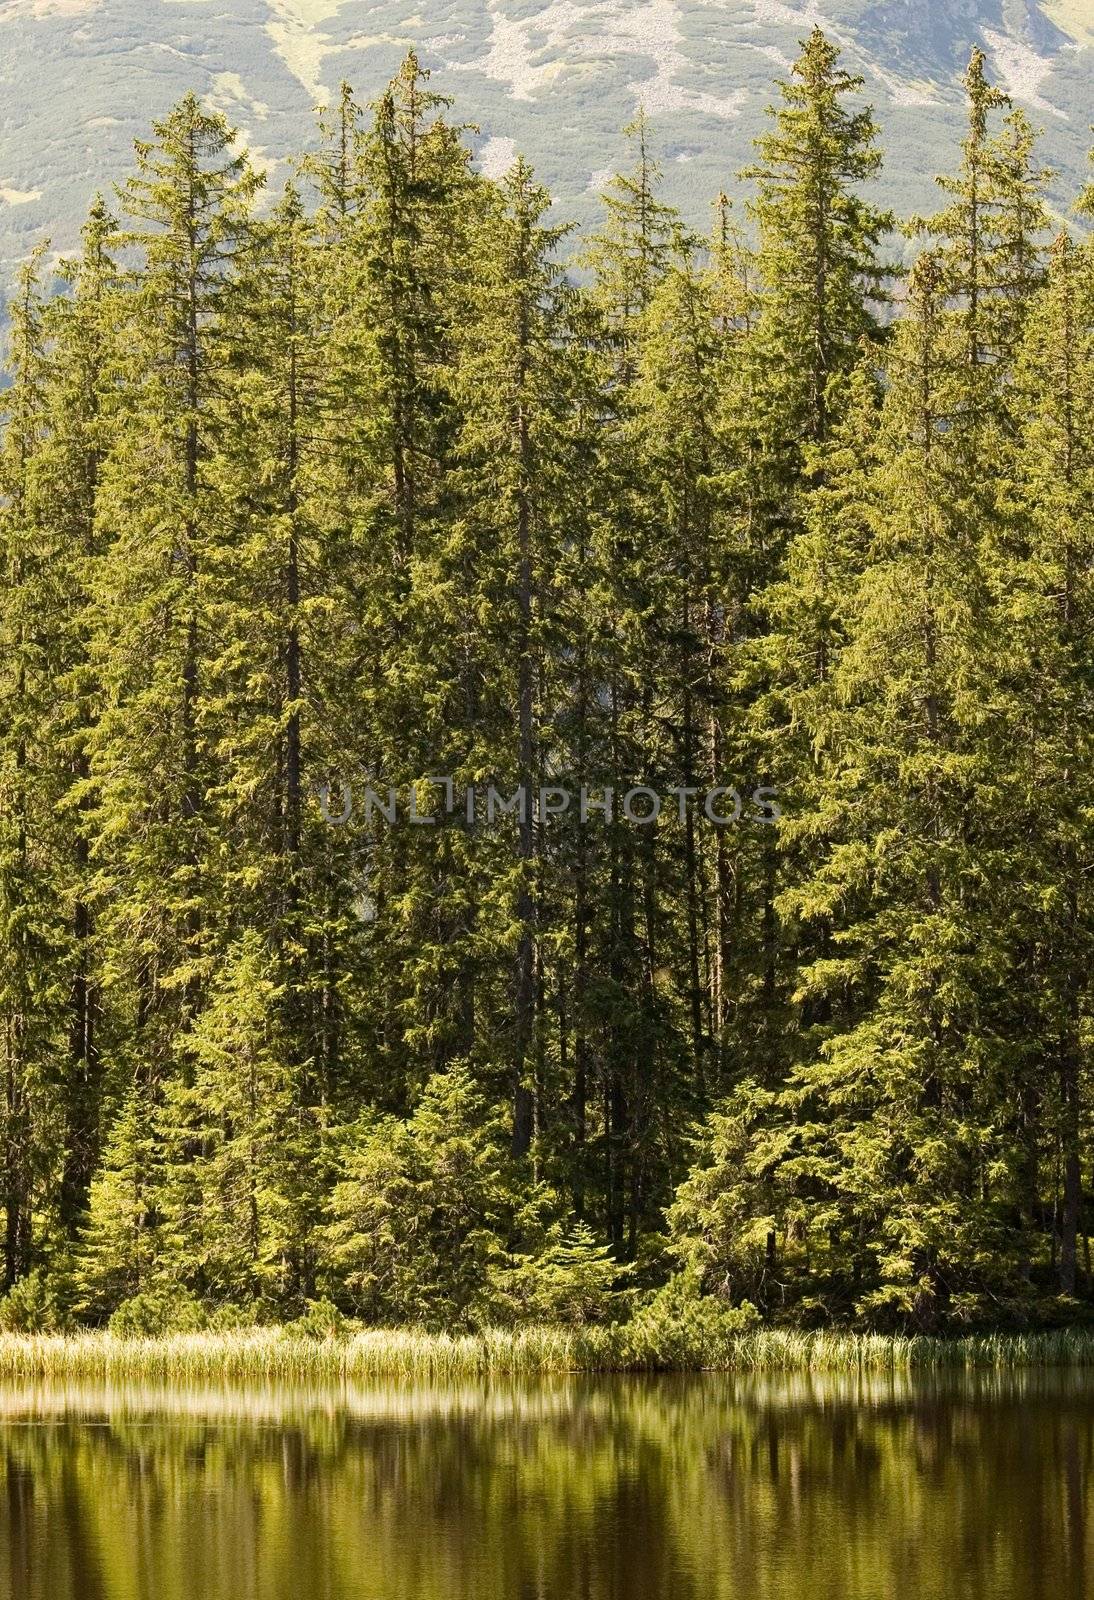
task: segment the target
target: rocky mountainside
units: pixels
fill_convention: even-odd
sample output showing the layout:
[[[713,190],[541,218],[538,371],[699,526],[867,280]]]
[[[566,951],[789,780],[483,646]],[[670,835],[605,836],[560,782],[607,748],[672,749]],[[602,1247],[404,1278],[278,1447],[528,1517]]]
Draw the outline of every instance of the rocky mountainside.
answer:
[[[747,159],[776,75],[784,72],[801,37],[818,22],[844,46],[849,66],[861,73],[885,131],[887,200],[904,212],[933,206],[933,174],[950,166],[961,120],[957,80],[974,42],[985,48],[996,77],[1044,130],[1044,155],[1057,170],[1053,195],[1066,207],[1084,175],[1094,106],[1094,0],[745,0],[179,0],[0,0],[0,275],[45,234],[59,251],[71,246],[92,193],[127,170],[132,140],[190,86],[227,114],[275,182],[287,156],[314,138],[313,109],[346,77],[364,100],[374,95],[411,45],[435,74],[435,86],[456,97],[458,115],[478,124],[472,138],[484,169],[499,172],[519,149],[531,158],[565,214],[585,223],[595,213],[597,189],[621,152],[620,129],[641,101],[653,117],[669,195],[700,225],[711,199]]]

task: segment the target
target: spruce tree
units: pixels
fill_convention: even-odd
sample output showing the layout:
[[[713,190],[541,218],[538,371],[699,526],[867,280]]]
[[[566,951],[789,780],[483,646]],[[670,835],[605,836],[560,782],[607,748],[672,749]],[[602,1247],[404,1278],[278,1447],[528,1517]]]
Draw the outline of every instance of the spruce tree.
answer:
[[[724,343],[712,293],[725,279],[703,271],[695,246],[681,236],[672,262],[652,295],[642,326],[631,440],[652,502],[646,561],[648,597],[642,672],[658,684],[664,730],[653,776],[670,780],[693,796],[714,789],[722,782],[720,725],[725,684],[724,598],[735,581],[725,519],[714,486],[723,455],[716,396]],[[677,978],[685,999],[694,1088],[702,1095],[707,1079],[718,1071],[718,1037],[712,1007],[712,962],[722,945],[720,932],[713,953],[709,947],[708,883],[713,866],[715,894],[725,896],[723,840],[717,840],[709,863],[706,831],[689,801],[665,840],[668,857],[662,877],[668,914],[686,928],[685,960]],[[658,1082],[659,1096],[671,1103],[671,1088]]]
[[[812,873],[783,894],[782,911],[806,927],[820,922],[828,932],[800,973],[795,998],[808,1029],[802,1057],[781,1086],[745,1083],[714,1125],[712,1166],[685,1185],[676,1217],[698,1240],[706,1273],[766,1299],[774,1275],[807,1303],[811,1292],[872,1319],[924,1325],[979,1316],[992,1296],[1022,1296],[1009,1191],[996,1176],[1007,1155],[993,1118],[1007,1067],[992,1022],[1006,968],[1006,946],[991,894],[998,813],[992,754],[999,664],[988,588],[981,562],[982,511],[953,415],[964,402],[964,339],[947,314],[941,264],[929,255],[914,270],[878,434],[877,511],[869,553],[850,608],[848,634],[813,733],[824,754],[810,818],[798,822],[825,840]]]
[[[1076,1293],[1077,1247],[1083,1208],[1083,1162],[1088,1101],[1088,984],[1092,917],[1083,865],[1086,819],[1090,814],[1090,650],[1091,628],[1090,550],[1094,531],[1094,455],[1085,421],[1094,397],[1094,316],[1090,244],[1076,245],[1065,231],[1055,240],[1044,288],[1028,308],[1026,336],[1017,371],[1022,419],[1020,473],[1012,515],[1028,532],[998,564],[999,610],[1010,641],[1012,664],[1004,682],[1011,697],[1005,732],[1009,799],[1007,816],[1012,865],[998,914],[1012,930],[1016,982],[1005,1022],[1015,1051],[1015,1164],[1032,1266],[1040,1255],[1044,1191],[1049,1188],[1054,1219],[1048,1250],[1064,1295]],[[1031,925],[1029,904],[1039,907]]]
[[[250,929],[224,956],[216,989],[195,1025],[190,1044],[193,1074],[168,1086],[162,1119],[165,1170],[161,1193],[159,1259],[170,1266],[171,1276],[216,1303],[261,1301],[299,1310],[315,1290],[316,1246],[313,1185],[315,1142],[308,1109],[300,1104],[286,1035],[276,966],[258,933]]]
[[[1034,138],[1026,117],[1018,112],[1000,116],[1010,103],[1007,96],[987,81],[984,53],[977,49],[972,54],[964,82],[969,120],[958,173],[937,179],[948,204],[922,226],[938,244],[946,291],[956,305],[965,343],[964,361],[970,396],[958,416],[959,425],[973,431],[1007,425],[1007,397],[1026,310],[1040,276],[1047,217],[1042,195],[1046,173],[1034,165]],[[975,447],[992,448],[981,436]]]
[[[440,689],[429,669],[436,629],[419,588],[433,551],[445,537],[459,420],[452,396],[456,302],[479,191],[460,132],[445,119],[446,101],[428,88],[428,76],[412,53],[379,101],[360,151],[367,196],[355,240],[354,313],[365,328],[356,393],[362,421],[346,441],[362,462],[355,490],[354,544],[359,601],[357,705],[351,752],[357,772],[384,792],[395,786],[407,806],[410,786],[445,768],[429,701]],[[443,886],[450,876],[431,829],[411,826],[405,830],[375,829],[365,843],[369,897],[376,914],[368,929],[371,1005],[367,1026],[376,1042],[377,1073],[392,1104],[405,1108],[433,1071],[467,1047],[468,985],[447,971],[447,947],[462,948],[460,912],[454,901],[445,909]],[[418,796],[422,811],[430,808],[423,789]]]
[[[855,365],[862,337],[877,334],[876,311],[886,301],[886,271],[878,255],[893,218],[861,195],[860,187],[876,176],[882,163],[873,113],[867,108],[850,109],[845,101],[860,91],[864,82],[840,67],[838,48],[816,27],[794,64],[792,78],[778,85],[782,103],[771,112],[776,127],[757,141],[757,161],[743,174],[757,185],[751,211],[760,231],[758,267],[764,290],[756,335],[764,402],[781,434],[780,448],[793,456],[802,441],[823,442],[829,429],[829,382]]]
[[[743,174],[757,186],[751,211],[760,233],[756,264],[760,287],[755,325],[743,342],[723,396],[727,456],[722,493],[736,523],[735,648],[731,658],[737,728],[727,727],[726,746],[748,783],[791,797],[802,763],[801,741],[783,679],[786,661],[800,646],[780,637],[784,581],[805,555],[795,544],[812,539],[825,510],[810,508],[810,498],[825,486],[829,445],[843,424],[841,408],[855,389],[854,373],[882,336],[878,320],[889,298],[881,245],[893,221],[863,190],[878,173],[882,162],[872,110],[855,102],[863,82],[842,68],[838,48],[817,28],[808,38],[771,114],[774,128],[756,141],[757,161]],[[789,1004],[798,956],[775,910],[780,888],[803,869],[781,851],[777,829],[767,825],[740,838],[734,865],[737,893],[733,930],[735,961],[731,1047],[742,1068],[775,1082],[788,1057],[795,1022]]]
[[[218,904],[217,841],[207,797],[214,783],[211,660],[219,647],[210,621],[211,558],[226,512],[215,465],[227,432],[239,424],[228,405],[227,373],[238,355],[230,336],[239,265],[251,242],[251,206],[260,181],[233,147],[233,131],[189,94],[156,128],[153,141],[136,146],[136,171],[120,193],[129,226],[120,236],[136,260],[118,303],[118,349],[108,449],[101,463],[95,515],[103,547],[92,568],[88,661],[98,686],[98,713],[86,741],[100,904],[99,931],[109,948],[109,976],[126,1031],[115,1046],[116,1100],[131,1126],[108,1133],[114,1147],[125,1132],[125,1147],[112,1183],[92,1194],[88,1260],[107,1249],[103,1206],[133,1206],[130,1278],[144,1280],[147,1240],[159,1272],[165,1146],[172,1134],[163,1125],[165,1091],[176,1077],[189,1078],[193,1066],[187,1042],[214,968]],[[194,1151],[175,1142],[175,1159],[186,1163]]]
[[[597,360],[602,424],[597,465],[599,503],[595,511],[594,569],[601,574],[595,670],[602,683],[586,703],[597,710],[585,732],[596,753],[596,781],[613,792],[613,815],[605,821],[600,915],[597,920],[596,1029],[600,1033],[605,1202],[608,1235],[618,1256],[634,1252],[645,1204],[644,1183],[654,1118],[649,1063],[662,1055],[663,1011],[655,980],[660,939],[659,848],[655,828],[638,829],[621,814],[622,797],[637,785],[651,783],[661,764],[663,741],[654,713],[656,685],[648,670],[652,653],[647,627],[652,605],[649,547],[655,516],[634,449],[634,423],[644,321],[669,261],[680,218],[657,197],[662,175],[650,149],[650,131],[644,113],[625,130],[635,155],[631,170],[614,176],[603,195],[606,217],[583,258],[592,275],[588,301]]]
[[[130,227],[121,238],[140,257],[126,305],[123,403],[112,418],[110,453],[102,468],[98,518],[119,530],[97,571],[92,663],[103,684],[103,711],[89,741],[98,808],[96,827],[109,844],[109,911],[115,948],[135,992],[134,1068],[151,1083],[177,1058],[177,1040],[195,1016],[208,955],[204,940],[207,853],[203,811],[209,782],[209,729],[204,725],[205,669],[212,643],[208,635],[206,553],[221,510],[210,469],[224,426],[224,371],[232,356],[224,337],[236,258],[248,243],[250,204],[260,181],[231,149],[232,131],[190,94],[156,128],[155,142],[137,145],[137,171],[121,192]]]
[[[462,417],[456,485],[461,497],[460,514],[438,560],[425,569],[417,602],[450,617],[454,654],[446,661],[433,653],[433,670],[448,680],[461,703],[443,709],[447,725],[463,721],[462,747],[450,745],[460,779],[470,785],[487,777],[507,794],[520,790],[524,797],[512,838],[500,852],[485,834],[477,847],[484,896],[475,943],[501,961],[515,944],[512,978],[503,1007],[512,1015],[509,1068],[513,1154],[527,1156],[536,1132],[545,1133],[548,1089],[544,1079],[547,974],[541,941],[549,841],[535,799],[545,782],[555,688],[548,644],[558,605],[557,578],[576,494],[568,478],[574,464],[570,410],[574,385],[564,346],[571,296],[563,285],[555,251],[566,230],[544,225],[549,199],[524,161],[516,161],[476,234],[473,270],[457,351],[455,393]],[[485,985],[476,1002],[488,1027],[507,1026],[497,1012],[498,999]]]
[[[117,224],[99,196],[84,227],[81,254],[61,267],[66,293],[53,297],[48,322],[53,341],[46,398],[50,423],[42,454],[41,487],[53,545],[50,559],[57,600],[56,647],[48,739],[61,766],[58,809],[64,823],[64,896],[70,924],[67,958],[70,989],[68,1044],[62,1089],[66,1127],[59,1207],[61,1223],[71,1234],[84,1208],[99,1155],[104,1076],[104,1037],[103,946],[97,930],[94,843],[89,786],[89,746],[100,710],[97,677],[91,665],[92,626],[89,605],[96,565],[102,559],[110,534],[97,517],[103,461],[108,450],[116,366],[115,330],[119,309],[119,275],[114,255]]]
[[[430,1080],[411,1119],[370,1119],[348,1137],[342,1178],[333,1189],[329,1235],[330,1262],[353,1310],[371,1321],[416,1324],[446,1329],[488,1324],[496,1319],[497,1280],[507,1267],[507,1248],[514,1230],[514,1191],[506,1161],[507,1133],[465,1067],[456,1067]]]
[[[320,534],[324,469],[321,258],[297,191],[291,185],[269,218],[257,225],[229,325],[235,358],[223,377],[226,407],[240,424],[222,429],[213,472],[221,513],[206,550],[206,589],[211,638],[216,641],[205,672],[216,781],[209,793],[210,823],[217,854],[209,856],[218,968],[243,944],[250,970],[262,949],[269,969],[269,1029],[277,1036],[285,1090],[298,1117],[298,1138],[311,1131],[307,1161],[297,1143],[301,1171],[285,1181],[299,1188],[310,1172],[312,1225],[322,1209],[315,1170],[327,1108],[335,1101],[353,1104],[361,1084],[351,1078],[356,1056],[351,1033],[336,1014],[331,991],[345,982],[360,951],[359,927],[351,912],[357,874],[351,835],[324,824],[314,802],[317,776],[337,766],[344,747],[348,686],[341,673],[344,657],[331,643],[346,625],[337,569]],[[215,1049],[216,1026],[201,1025],[202,1049]],[[293,1261],[311,1262],[307,1247],[293,1248]],[[312,1293],[311,1280],[293,1287],[298,1296]],[[175,1107],[184,1118],[190,1102],[184,1096]]]
[[[130,1089],[116,1110],[91,1189],[76,1258],[75,1280],[80,1314],[95,1323],[104,1322],[123,1301],[163,1283],[167,1276],[167,1254],[163,1246],[161,1199],[163,1191],[162,1145],[156,1107],[145,1085],[137,1084]]]
[[[3,1087],[0,1108],[4,1218],[4,1281],[9,1288],[32,1264],[35,1212],[47,1191],[55,1158],[57,1088],[51,1062],[64,1021],[63,923],[60,902],[65,886],[58,859],[59,836],[53,810],[58,797],[58,761],[46,737],[52,704],[51,671],[56,667],[60,609],[51,557],[57,555],[40,490],[41,456],[47,428],[46,395],[47,341],[40,278],[42,246],[23,267],[10,309],[10,384],[4,395],[4,428],[0,464],[0,974],[0,1065]]]

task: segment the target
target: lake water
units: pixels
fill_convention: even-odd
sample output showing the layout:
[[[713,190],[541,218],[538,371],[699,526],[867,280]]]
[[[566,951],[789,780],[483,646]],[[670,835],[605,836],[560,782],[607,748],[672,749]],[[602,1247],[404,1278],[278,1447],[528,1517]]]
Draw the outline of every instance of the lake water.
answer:
[[[1094,1377],[1059,1373],[910,1381],[894,1377],[741,1379],[719,1377],[355,1387],[326,1390],[41,1384],[0,1387],[0,1594],[13,1600],[901,1600],[1070,1600],[1094,1594],[1092,1471],[1094,1460]]]

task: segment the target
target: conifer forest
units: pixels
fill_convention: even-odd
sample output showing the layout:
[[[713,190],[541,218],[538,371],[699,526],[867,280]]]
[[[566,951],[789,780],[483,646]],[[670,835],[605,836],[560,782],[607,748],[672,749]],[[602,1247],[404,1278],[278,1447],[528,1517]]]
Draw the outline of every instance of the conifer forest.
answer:
[[[1094,1307],[1094,850],[1094,183],[1067,214],[1050,206],[1034,128],[971,57],[965,133],[927,218],[894,218],[871,202],[884,136],[835,46],[817,29],[780,85],[751,167],[712,199],[710,233],[696,237],[660,197],[657,122],[639,118],[593,234],[577,235],[521,159],[497,182],[475,170],[467,128],[412,55],[374,105],[342,86],[314,152],[268,183],[222,118],[188,95],[135,148],[131,177],[93,203],[77,257],[57,262],[45,242],[22,268],[9,308],[0,459],[0,1139],[5,1327],[203,1325],[353,1317],[372,1327],[458,1330],[621,1321],[650,1305],[803,1329],[970,1333],[1080,1324]]]

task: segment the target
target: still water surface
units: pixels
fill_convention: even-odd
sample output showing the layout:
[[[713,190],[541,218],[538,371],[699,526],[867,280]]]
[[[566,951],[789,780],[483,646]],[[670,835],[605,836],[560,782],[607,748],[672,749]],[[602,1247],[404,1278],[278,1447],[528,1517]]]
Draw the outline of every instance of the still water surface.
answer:
[[[1094,1593],[1094,1377],[1061,1373],[908,1380],[901,1378],[644,1379],[291,1389],[41,1384],[0,1387],[0,1594],[13,1600],[900,1600],[1078,1600]]]

